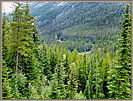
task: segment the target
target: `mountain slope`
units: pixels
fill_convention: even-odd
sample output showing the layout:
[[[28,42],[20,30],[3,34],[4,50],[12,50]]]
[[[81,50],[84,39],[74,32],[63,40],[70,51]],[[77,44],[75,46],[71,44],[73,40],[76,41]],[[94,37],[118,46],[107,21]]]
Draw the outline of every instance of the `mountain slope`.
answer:
[[[119,32],[118,27],[119,23],[122,19],[122,13],[124,12],[123,10],[125,7],[126,2],[39,2],[35,3],[31,3],[30,6],[31,13],[37,18],[38,26],[39,31],[40,29],[41,40],[46,42],[49,45],[56,40],[66,41],[64,44],[72,51],[74,48],[78,48],[78,51],[84,51],[84,50],[88,51],[93,47],[90,45],[96,43],[97,39],[101,41],[103,37],[101,37],[98,35],[106,36],[106,38],[112,41],[112,38],[110,39],[107,35],[107,34],[111,34],[109,36],[113,33],[117,33]],[[115,37],[114,39],[116,39],[116,38],[116,34],[115,35],[111,37]],[[58,42],[62,43],[63,45],[63,42]],[[104,31],[101,30],[103,29]]]

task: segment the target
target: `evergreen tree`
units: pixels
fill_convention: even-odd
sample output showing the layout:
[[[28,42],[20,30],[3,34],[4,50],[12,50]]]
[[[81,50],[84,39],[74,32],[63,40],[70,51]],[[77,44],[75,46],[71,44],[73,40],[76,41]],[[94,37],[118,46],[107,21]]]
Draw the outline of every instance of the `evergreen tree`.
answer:
[[[27,99],[28,98],[27,93],[28,93],[27,90],[25,83],[27,82],[27,80],[24,74],[21,73],[23,72],[18,72],[20,73],[15,74],[17,73],[13,74],[11,81],[11,85],[12,91],[11,89],[12,99]]]
[[[60,92],[59,88],[58,90],[58,85],[57,74],[55,73],[53,77],[53,81],[52,79],[50,86],[51,86],[50,92],[51,92],[49,96],[51,99],[61,99]]]
[[[39,43],[38,44],[39,40],[38,31],[36,25],[36,20],[38,19],[34,19],[34,18],[30,12],[29,8],[29,4],[26,2],[25,8],[24,11],[25,15],[25,19],[26,23],[24,24],[26,24],[25,31],[29,33],[30,36],[31,34],[31,45],[38,45]],[[34,43],[33,44],[33,42],[34,42]]]
[[[12,14],[13,18],[11,24],[11,28],[12,32],[9,39],[10,39],[10,45],[9,43],[10,47],[9,50],[10,48],[10,53],[14,55],[15,57],[15,61],[14,59],[15,63],[16,74],[18,70],[19,61],[18,57],[19,58],[20,53],[23,53],[23,51],[22,51],[24,47],[22,47],[24,46],[20,44],[25,44],[20,40],[22,40],[24,36],[22,35],[24,35],[23,32],[23,26],[24,22],[22,21],[24,13],[23,15],[23,12],[22,7],[23,9],[22,4],[18,3],[17,4],[17,5],[13,13]]]
[[[102,81],[103,81],[101,77],[101,70],[100,72],[101,68],[101,59],[99,58],[103,58],[99,56],[101,56],[99,49],[98,50],[95,57],[94,56],[92,61],[91,59],[90,69],[89,76],[88,74],[88,79],[86,83],[85,92],[84,92],[87,98],[90,99],[101,99],[102,98],[103,100],[104,96],[102,86]]]
[[[109,98],[122,99],[130,99],[131,97],[131,42],[130,44],[131,36],[131,20],[130,18],[131,14],[130,16],[129,4],[127,4],[125,10],[125,14],[123,15],[125,19],[124,20],[122,24],[121,30],[122,28],[120,43],[119,50],[119,54],[118,61],[115,62],[117,62],[114,69],[112,76],[112,81],[107,83],[109,84],[108,89],[110,90],[109,94],[110,94]]]
[[[6,17],[4,12],[3,14],[2,25],[2,57],[5,61],[7,56],[8,50],[7,48],[9,36],[11,32],[10,31],[10,22],[7,16]]]
[[[86,82],[85,78],[86,76],[86,71],[87,67],[86,69],[87,65],[86,60],[87,56],[86,58],[86,53],[83,55],[82,64],[79,69],[79,80],[78,87],[78,91],[79,93],[82,89],[82,93],[84,91]]]
[[[10,84],[12,75],[12,69],[9,67],[7,67],[6,63],[3,59],[2,62],[2,98],[5,99],[11,99],[13,96],[11,92],[12,88],[11,87],[11,82]]]
[[[75,48],[72,54],[71,61],[71,63],[76,62],[74,63],[78,63],[77,59],[78,61],[78,52],[76,48]]]
[[[8,64],[9,60],[8,59],[8,54],[7,56],[8,52],[8,42],[10,31],[10,24],[9,20],[7,16],[6,17],[4,12],[3,14],[2,25],[2,98],[4,99],[8,99],[12,98],[11,89],[11,85],[10,83],[12,75],[12,70],[9,66]]]
[[[69,57],[68,51],[67,53],[63,55],[64,63],[65,61],[64,66],[64,73],[65,71],[64,76],[64,84],[67,85],[69,78],[70,68],[69,64],[70,64],[69,58],[68,55]]]
[[[40,62],[39,66],[44,68],[42,68],[42,71],[45,76],[47,76],[47,79],[50,80],[52,76],[51,68],[50,64],[50,60],[49,55],[50,57],[49,51],[46,44],[45,45],[45,41],[41,46],[40,53],[40,57],[39,58]]]
[[[75,95],[77,93],[78,83],[77,84],[76,78],[73,72],[72,72],[69,77],[69,79],[67,89],[67,97],[68,99],[72,99]]]
[[[102,62],[101,75],[103,82],[103,91],[106,99],[108,96],[108,90],[107,85],[108,79],[107,78],[109,75],[108,71],[109,73],[111,66],[111,64],[110,55],[108,51],[106,55],[106,56],[103,60]]]
[[[32,71],[36,71],[32,69],[36,68],[38,67],[34,67],[32,64],[35,64],[35,62],[32,58],[34,58],[35,59],[34,57],[33,56],[40,53],[33,52],[36,51],[34,50],[38,51],[38,48],[35,47],[38,42],[38,36],[36,31],[37,31],[36,23],[36,19],[33,18],[35,17],[32,17],[30,12],[28,3],[27,2],[24,6],[23,11],[24,15],[23,16],[23,23],[24,21],[23,30],[23,34],[24,36],[21,41],[23,42],[22,46],[21,47],[23,46],[24,50],[23,48],[23,53],[21,58],[22,58],[20,62],[21,62],[21,66],[25,69],[23,71],[26,75],[27,78],[28,76],[28,81],[31,77],[32,79],[32,76],[30,76],[30,70]],[[31,75],[33,75],[35,74],[31,72]],[[36,58],[37,61],[38,60],[37,57],[38,58],[37,56]],[[31,60],[31,59],[33,60],[33,61],[29,61]],[[34,61],[34,62],[34,63],[32,63],[32,62]],[[40,67],[41,70],[40,73],[42,70]],[[37,71],[39,71],[38,69]]]

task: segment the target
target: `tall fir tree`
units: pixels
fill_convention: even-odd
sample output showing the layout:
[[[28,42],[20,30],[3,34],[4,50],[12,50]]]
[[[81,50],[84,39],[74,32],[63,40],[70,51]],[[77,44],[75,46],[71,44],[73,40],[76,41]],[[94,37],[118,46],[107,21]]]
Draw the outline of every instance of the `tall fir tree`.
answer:
[[[12,70],[9,66],[8,63],[9,65],[9,59],[8,61],[9,56],[7,55],[8,53],[8,41],[10,33],[10,22],[7,16],[4,15],[7,13],[3,13],[2,24],[2,98],[4,99],[8,99],[12,98],[11,89],[11,85],[10,83],[12,75]]]
[[[109,90],[110,95],[109,98],[122,99],[130,99],[131,97],[131,21],[130,8],[129,4],[127,4],[125,10],[125,14],[123,14],[124,18],[124,21],[122,23],[122,28],[121,26],[122,31],[121,33],[121,37],[119,41],[120,44],[119,49],[119,55],[117,60],[118,60],[114,68],[114,70],[112,76],[112,80],[109,82],[107,83],[109,84],[108,88],[110,91]],[[110,77],[109,79],[111,79]]]
[[[8,48],[7,50],[9,36],[11,32],[10,29],[10,22],[7,16],[5,14],[7,13],[3,13],[2,24],[2,57],[5,61],[7,59],[4,59],[8,56],[6,56],[8,52]]]
[[[108,96],[108,91],[109,93],[107,86],[108,79],[107,79],[109,75],[108,71],[109,73],[111,66],[111,61],[109,52],[107,52],[106,56],[103,60],[102,62],[101,75],[100,75],[103,81],[102,88],[103,86],[103,91],[106,99]]]
[[[24,44],[22,40],[24,38],[23,34],[24,36],[23,31],[23,26],[24,22],[22,21],[23,19],[23,15],[24,17],[23,9],[21,8],[23,8],[22,4],[18,3],[16,3],[17,5],[13,13],[12,12],[13,19],[12,17],[11,28],[12,32],[10,36],[10,44],[9,48],[10,54],[13,54],[14,56],[15,66],[15,70],[16,74],[18,72],[19,64],[19,57],[22,52],[23,54],[23,51],[22,51],[24,47],[23,46],[22,44]]]

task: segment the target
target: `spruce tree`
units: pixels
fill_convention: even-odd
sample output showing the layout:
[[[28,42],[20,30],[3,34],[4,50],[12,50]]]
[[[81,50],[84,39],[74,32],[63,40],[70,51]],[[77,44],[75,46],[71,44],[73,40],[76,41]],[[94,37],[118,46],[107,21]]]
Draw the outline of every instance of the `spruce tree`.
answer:
[[[51,99],[61,99],[60,93],[61,94],[59,89],[58,88],[58,83],[57,74],[56,72],[53,76],[53,77],[50,83],[50,88],[51,86],[50,92],[51,92],[49,96]]]
[[[31,57],[32,58],[36,59],[33,56],[37,54],[40,54],[33,51],[38,51],[37,45],[38,41],[37,29],[36,24],[36,19],[34,19],[33,15],[32,17],[29,9],[29,5],[27,2],[24,6],[23,11],[24,12],[23,19],[24,24],[23,27],[23,37],[21,41],[24,43],[22,44],[24,49],[23,50],[24,55],[23,53],[22,55],[23,59],[22,57],[21,62],[22,62],[21,65],[24,69],[23,73],[24,72],[25,72],[27,77],[28,77],[28,79],[33,77],[28,75],[34,75],[31,71],[30,73],[30,69],[32,71],[36,71],[32,69],[36,68],[38,67],[33,67],[35,66],[31,65],[35,63],[31,63],[36,60],[30,61]],[[36,58],[38,58],[37,56]]]
[[[63,55],[64,61],[64,73],[65,71],[64,78],[64,84],[67,85],[69,78],[70,68],[69,64],[70,66],[69,55],[67,51],[66,54]]]
[[[84,91],[86,82],[85,77],[86,79],[86,71],[87,67],[86,69],[87,64],[86,61],[87,60],[86,53],[81,57],[83,57],[82,62],[82,64],[79,69],[79,80],[78,87],[78,91],[79,93],[82,89],[82,93]]]
[[[109,73],[111,66],[111,61],[109,52],[107,52],[106,57],[103,59],[102,64],[101,73],[101,77],[103,81],[103,86],[102,84],[103,87],[103,91],[106,99],[108,96],[108,90],[107,85],[108,79],[107,79],[109,75],[108,71]]]
[[[10,22],[7,16],[4,15],[7,13],[3,13],[2,24],[2,57],[5,61],[7,56],[8,50],[8,42],[9,36],[11,32],[10,31]]]
[[[11,55],[12,53],[15,57],[15,61],[14,59],[15,63],[15,67],[16,73],[18,72],[19,62],[19,57],[22,52],[23,54],[23,48],[24,48],[22,44],[23,44],[22,39],[24,38],[23,34],[24,35],[23,31],[23,27],[24,23],[22,20],[23,20],[23,14],[24,16],[22,4],[18,3],[17,4],[17,5],[13,13],[12,14],[13,18],[11,24],[11,28],[12,32],[10,36],[10,41],[9,39],[10,43],[10,48],[9,48]]]
[[[11,84],[12,70],[11,68],[7,66],[5,60],[2,60],[2,98],[5,99],[11,99],[13,96],[11,92],[12,91]]]
[[[8,66],[10,60],[8,60],[9,56],[7,55],[8,53],[8,41],[10,33],[10,22],[7,16],[6,17],[4,12],[3,14],[2,23],[2,98],[4,99],[8,99],[12,98],[11,89],[11,85],[10,83],[12,75],[12,70],[9,66],[9,64]]]
[[[98,48],[96,55],[95,57],[95,55],[91,58],[93,58],[91,61],[90,65],[90,69],[87,82],[86,83],[85,91],[84,92],[87,98],[90,99],[101,99],[102,98],[103,100],[104,96],[102,86],[102,81],[103,81],[101,77],[101,73],[102,74],[100,70],[102,69],[101,66],[101,62],[102,58],[99,50]],[[100,58],[101,56],[101,60]]]
[[[73,72],[69,75],[69,79],[67,89],[67,97],[68,99],[72,99],[75,95],[77,92],[78,86],[78,82],[77,84],[76,78]]]
[[[113,73],[111,77],[112,77],[112,80],[109,82],[107,83],[109,84],[108,88],[110,91],[109,90],[110,95],[109,98],[122,99],[130,99],[131,97],[131,20],[130,9],[129,4],[127,4],[125,9],[124,20],[122,23],[122,28],[121,26],[122,31],[121,33],[121,37],[119,41],[120,44],[119,49],[119,55],[115,65]],[[111,79],[110,77],[109,79]]]

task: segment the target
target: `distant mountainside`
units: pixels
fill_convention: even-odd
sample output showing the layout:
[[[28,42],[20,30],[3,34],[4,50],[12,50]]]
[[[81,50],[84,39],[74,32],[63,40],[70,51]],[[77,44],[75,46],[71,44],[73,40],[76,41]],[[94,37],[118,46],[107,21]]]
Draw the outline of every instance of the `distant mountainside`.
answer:
[[[68,49],[72,51],[73,51],[75,47],[80,52],[86,51],[90,51],[92,49],[96,46],[100,48],[110,48],[112,47],[116,49],[116,41],[119,37],[120,28],[120,22],[123,19],[122,14],[124,13],[124,9],[126,4],[126,2],[30,2],[30,10],[32,14],[36,19],[37,17],[37,26],[39,30],[40,38],[41,42],[45,41],[49,46],[51,43],[55,43],[56,40],[58,45],[65,45]],[[8,14],[7,14],[10,20],[12,16]]]
[[[74,48],[78,48],[78,51],[87,51],[91,49],[92,48],[91,44],[93,44],[98,40],[102,40],[99,35],[104,34],[108,35],[107,38],[113,33],[118,33],[119,31],[118,27],[123,18],[122,15],[124,13],[124,9],[126,4],[126,2],[35,2],[30,4],[30,9],[33,16],[37,18],[37,25],[41,36],[40,38],[42,42],[45,40],[45,42],[49,45],[59,39],[58,44],[63,44],[67,46],[70,50],[73,50]],[[112,39],[113,38],[109,39],[112,40]],[[64,43],[62,42],[65,41]]]
[[[38,22],[39,26],[37,26],[41,29],[47,28],[51,28],[55,30],[53,31],[58,31],[62,29],[68,28],[72,26],[77,26],[77,25],[89,23],[89,25],[99,26],[104,25],[112,25],[110,26],[118,25],[118,21],[120,21],[122,17],[121,16],[126,3],[122,2],[121,3],[117,2],[39,2],[35,3],[31,3],[30,8],[31,11],[33,15],[34,16],[38,18]]]
[[[30,4],[30,9],[33,16],[37,18],[37,24],[39,31],[41,37],[40,38],[42,42],[45,40],[45,42],[49,45],[57,40],[59,45],[60,44],[65,45],[66,47],[72,51],[76,48],[77,48],[79,52],[91,50],[95,43],[97,43],[99,48],[101,46],[102,49],[103,45],[99,45],[103,43],[101,40],[108,39],[109,42],[105,41],[103,41],[108,43],[104,46],[108,46],[107,44],[111,43],[115,43],[118,36],[117,34],[120,30],[119,29],[120,22],[123,19],[122,14],[124,13],[124,9],[126,4],[126,2],[35,2]],[[103,37],[105,36],[106,38]],[[110,38],[108,37],[111,36]]]

